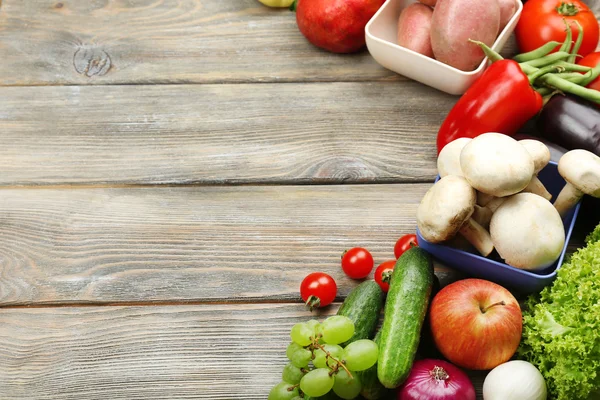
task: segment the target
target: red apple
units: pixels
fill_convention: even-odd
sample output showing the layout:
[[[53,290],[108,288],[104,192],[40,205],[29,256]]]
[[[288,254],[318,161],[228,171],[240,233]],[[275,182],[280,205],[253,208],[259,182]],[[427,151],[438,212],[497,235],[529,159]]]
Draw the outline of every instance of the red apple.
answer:
[[[358,51],[365,46],[365,26],[386,0],[298,0],[296,7],[296,17],[299,30],[313,45],[337,53],[349,53]]]
[[[521,340],[522,326],[522,316],[520,306],[512,294],[500,285],[482,279],[464,279],[448,285],[437,294],[432,302],[430,310],[430,323],[433,339],[440,352],[451,362],[461,367],[476,370],[486,370],[491,369],[509,360],[515,352]]]

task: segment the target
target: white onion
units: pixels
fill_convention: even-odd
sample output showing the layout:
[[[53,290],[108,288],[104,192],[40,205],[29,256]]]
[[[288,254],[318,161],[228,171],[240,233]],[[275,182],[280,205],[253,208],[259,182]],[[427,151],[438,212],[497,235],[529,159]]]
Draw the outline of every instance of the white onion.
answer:
[[[496,367],[488,374],[484,382],[483,389],[483,394],[484,400],[546,400],[547,396],[547,391],[544,378],[536,367],[525,361],[516,360],[507,362]]]

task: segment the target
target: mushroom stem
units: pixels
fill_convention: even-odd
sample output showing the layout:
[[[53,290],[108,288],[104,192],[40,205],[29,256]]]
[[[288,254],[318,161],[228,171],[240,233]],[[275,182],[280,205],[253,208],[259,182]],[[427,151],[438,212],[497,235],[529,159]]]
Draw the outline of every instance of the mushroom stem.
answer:
[[[476,222],[486,229],[488,228],[493,212],[488,207],[484,207],[477,205],[475,205],[473,214],[471,218]]]
[[[535,194],[540,196],[544,198],[549,201],[551,200],[552,196],[548,191],[538,177],[533,175],[532,179],[528,185],[522,192],[527,192]]]
[[[573,185],[570,183],[568,181],[559,194],[557,198],[554,203],[554,207],[556,208],[559,213],[561,217],[564,217],[571,208],[580,200],[584,193]]]
[[[493,213],[503,204],[507,197],[497,197],[493,199],[486,205],[486,209],[487,208]]]
[[[489,232],[485,229],[479,224],[471,218],[466,221],[460,229],[459,233],[467,239],[478,251],[482,255],[486,257],[493,251],[494,247]]]
[[[477,204],[483,207],[485,207],[493,198],[494,200],[494,196],[481,192],[478,191],[477,194]]]

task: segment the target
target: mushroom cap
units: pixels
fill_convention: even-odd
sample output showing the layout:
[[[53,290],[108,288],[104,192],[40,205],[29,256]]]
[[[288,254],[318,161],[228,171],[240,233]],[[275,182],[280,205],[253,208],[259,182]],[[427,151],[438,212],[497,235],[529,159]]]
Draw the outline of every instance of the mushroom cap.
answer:
[[[459,138],[447,144],[441,151],[437,160],[437,166],[440,177],[451,175],[464,176],[460,165],[460,154],[465,145],[471,141],[471,138]]]
[[[585,194],[595,197],[600,197],[600,157],[586,150],[579,149],[566,152],[560,159],[558,165],[558,170],[560,174],[565,180]]]
[[[534,172],[534,162],[528,151],[514,139],[506,135],[497,133],[486,133],[475,138],[465,145],[460,156],[460,162],[463,173],[469,184],[479,191],[493,196],[502,197],[514,194],[524,189],[532,179]]]
[[[550,265],[558,259],[562,251],[565,241],[565,234],[562,220],[558,212],[550,202],[542,197],[531,193],[519,193],[506,199],[493,215],[490,224],[490,232],[493,243],[500,256],[504,259],[506,263],[517,268],[528,270],[542,269]]]
[[[534,173],[536,174],[540,171],[549,163],[551,156],[550,150],[545,144],[540,141],[529,139],[525,139],[517,141],[526,148],[533,160],[534,164]]]
[[[449,175],[442,178],[437,182],[427,191],[418,207],[417,214],[417,226],[422,236],[428,241],[434,243],[442,242],[454,236],[462,226],[472,215],[476,201],[476,192],[463,177],[453,175]]]

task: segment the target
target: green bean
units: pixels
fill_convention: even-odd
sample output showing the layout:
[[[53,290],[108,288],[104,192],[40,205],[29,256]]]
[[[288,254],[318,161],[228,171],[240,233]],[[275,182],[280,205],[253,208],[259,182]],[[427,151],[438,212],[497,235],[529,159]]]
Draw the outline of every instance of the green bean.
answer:
[[[591,70],[592,68],[575,64],[574,64],[561,61],[555,64],[555,65],[564,67],[566,71],[580,72],[584,72],[585,73]]]
[[[583,75],[584,79],[580,82],[580,85],[585,87],[586,86],[600,76],[600,65],[587,72],[591,75],[588,76],[588,74]]]
[[[512,59],[520,63],[534,60],[542,57],[548,55],[552,51],[558,46],[562,43],[555,41],[551,41],[540,47],[532,51],[525,53],[519,54]]]
[[[566,37],[559,51],[568,52],[571,47],[572,39],[572,31],[570,26],[567,22],[563,17],[563,21],[566,26]]]
[[[532,86],[536,80],[542,76],[549,73],[554,72],[552,71],[560,72],[564,70],[562,67],[554,66],[555,65],[550,65],[545,67],[544,67],[536,71],[532,74],[528,76],[529,82]]]
[[[570,53],[561,51],[533,60],[520,64],[526,64],[537,68],[547,66],[555,63],[562,60],[570,57]]]
[[[578,36],[572,50],[571,51],[571,55],[568,59],[567,62],[572,63],[576,62],[575,61],[582,43],[584,35],[583,29],[580,23],[576,20],[573,22],[575,22],[578,28]]]
[[[578,85],[551,74],[546,74],[538,79],[548,86],[559,90],[563,92],[567,92],[583,98],[596,103],[600,104],[600,91],[589,89]]]

